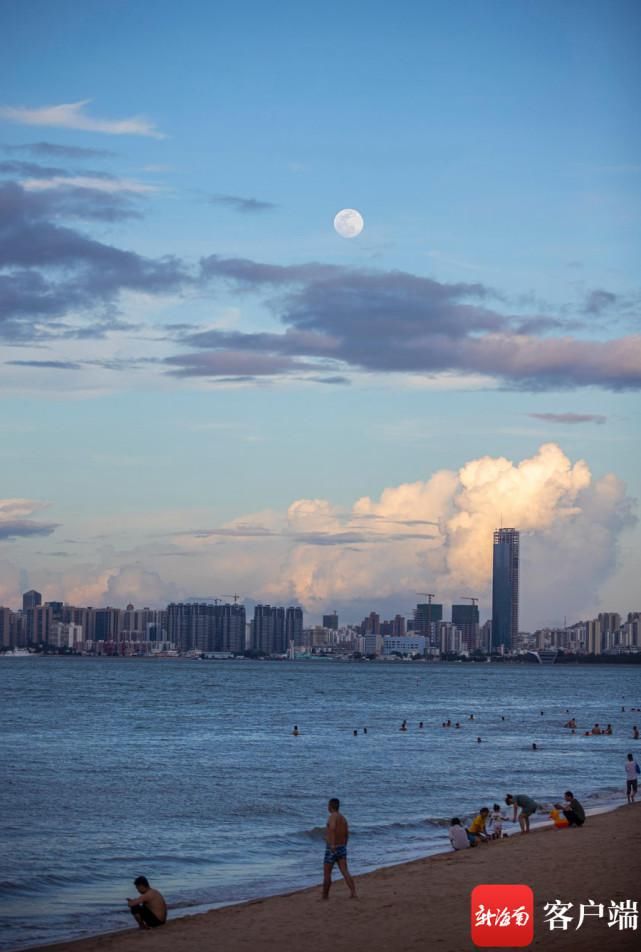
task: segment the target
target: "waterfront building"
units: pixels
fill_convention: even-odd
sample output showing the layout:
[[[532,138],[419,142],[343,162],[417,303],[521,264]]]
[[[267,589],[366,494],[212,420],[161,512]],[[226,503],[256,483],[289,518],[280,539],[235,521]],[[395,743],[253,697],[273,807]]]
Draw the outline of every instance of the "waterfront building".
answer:
[[[291,644],[297,647],[301,647],[303,643],[303,610],[299,607],[287,607],[285,615],[285,642],[288,649]]]
[[[0,607],[0,647],[7,648],[12,647],[11,630],[11,609],[4,607]]]
[[[427,639],[427,643],[432,646],[437,646],[438,638],[438,626],[443,619],[443,605],[440,603],[417,603],[414,613],[414,619],[413,630],[416,635],[422,636]]]
[[[329,614],[324,614],[322,618],[322,627],[330,629],[335,631],[338,630],[339,624],[339,620],[337,612],[333,612]]]
[[[452,624],[461,631],[462,641],[463,646],[468,650],[473,650],[479,646],[479,612],[478,605],[474,604],[452,604],[451,620]]]
[[[492,649],[509,653],[516,645],[519,627],[519,531],[513,528],[507,528],[494,531],[493,556],[492,618]]]
[[[383,656],[390,656],[398,654],[403,656],[424,655],[426,650],[427,642],[426,638],[421,635],[415,634],[402,637],[387,636],[383,640]]]
[[[273,607],[269,605],[256,605],[254,611],[252,638],[252,649],[268,654],[284,654],[288,648],[285,637],[285,609],[281,607]]]
[[[29,590],[23,594],[23,602],[22,607],[25,612],[30,609],[32,609],[42,604],[42,594],[34,590]]]

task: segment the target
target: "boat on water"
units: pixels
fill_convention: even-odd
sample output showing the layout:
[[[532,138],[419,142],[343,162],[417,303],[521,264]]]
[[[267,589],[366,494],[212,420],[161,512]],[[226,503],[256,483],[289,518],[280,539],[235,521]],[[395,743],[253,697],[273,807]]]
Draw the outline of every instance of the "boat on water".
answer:
[[[27,657],[32,658],[37,657],[37,654],[31,652],[25,648],[14,648],[8,651],[0,653],[0,658],[22,658]]]

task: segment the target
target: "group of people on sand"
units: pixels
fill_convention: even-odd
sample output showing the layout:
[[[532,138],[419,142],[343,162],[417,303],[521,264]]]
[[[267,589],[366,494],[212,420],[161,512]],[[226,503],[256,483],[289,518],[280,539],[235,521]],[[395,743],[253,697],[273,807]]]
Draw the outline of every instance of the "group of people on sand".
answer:
[[[482,807],[467,827],[463,827],[458,817],[452,818],[448,834],[453,849],[458,850],[465,849],[498,839],[508,834],[503,834],[503,822],[510,820],[508,816],[503,815],[500,804],[494,802],[492,811],[487,807]],[[556,826],[583,826],[586,818],[584,809],[571,790],[564,793],[564,804],[556,804],[551,814]],[[530,818],[541,808],[533,798],[524,794],[506,794],[504,803],[513,810],[512,823],[518,821],[522,833],[526,834],[530,832]],[[563,820],[559,820],[562,812]]]

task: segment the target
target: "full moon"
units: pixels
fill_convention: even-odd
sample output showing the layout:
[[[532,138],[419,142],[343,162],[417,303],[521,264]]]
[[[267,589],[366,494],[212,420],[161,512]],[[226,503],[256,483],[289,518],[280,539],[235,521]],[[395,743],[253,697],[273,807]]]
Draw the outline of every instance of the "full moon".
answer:
[[[345,238],[353,238],[359,235],[362,231],[364,227],[364,220],[361,214],[355,209],[347,208],[338,212],[334,219],[334,228],[339,235]]]

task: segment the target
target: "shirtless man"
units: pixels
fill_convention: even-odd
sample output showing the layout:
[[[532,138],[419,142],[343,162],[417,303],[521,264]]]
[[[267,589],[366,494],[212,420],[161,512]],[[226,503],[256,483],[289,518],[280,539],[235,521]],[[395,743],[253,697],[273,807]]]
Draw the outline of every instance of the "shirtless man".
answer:
[[[356,891],[354,882],[348,870],[347,863],[347,844],[349,836],[348,824],[346,819],[340,812],[340,801],[336,798],[329,799],[328,808],[329,816],[326,827],[326,847],[324,859],[324,877],[322,899],[328,900],[332,881],[331,877],[333,865],[336,863],[350,891],[350,898],[356,898]]]
[[[134,884],[140,895],[134,899],[127,899],[131,912],[138,923],[140,929],[147,929],[161,926],[166,923],[167,913],[167,907],[163,896],[156,890],[151,888],[146,877],[140,876],[135,879]]]

